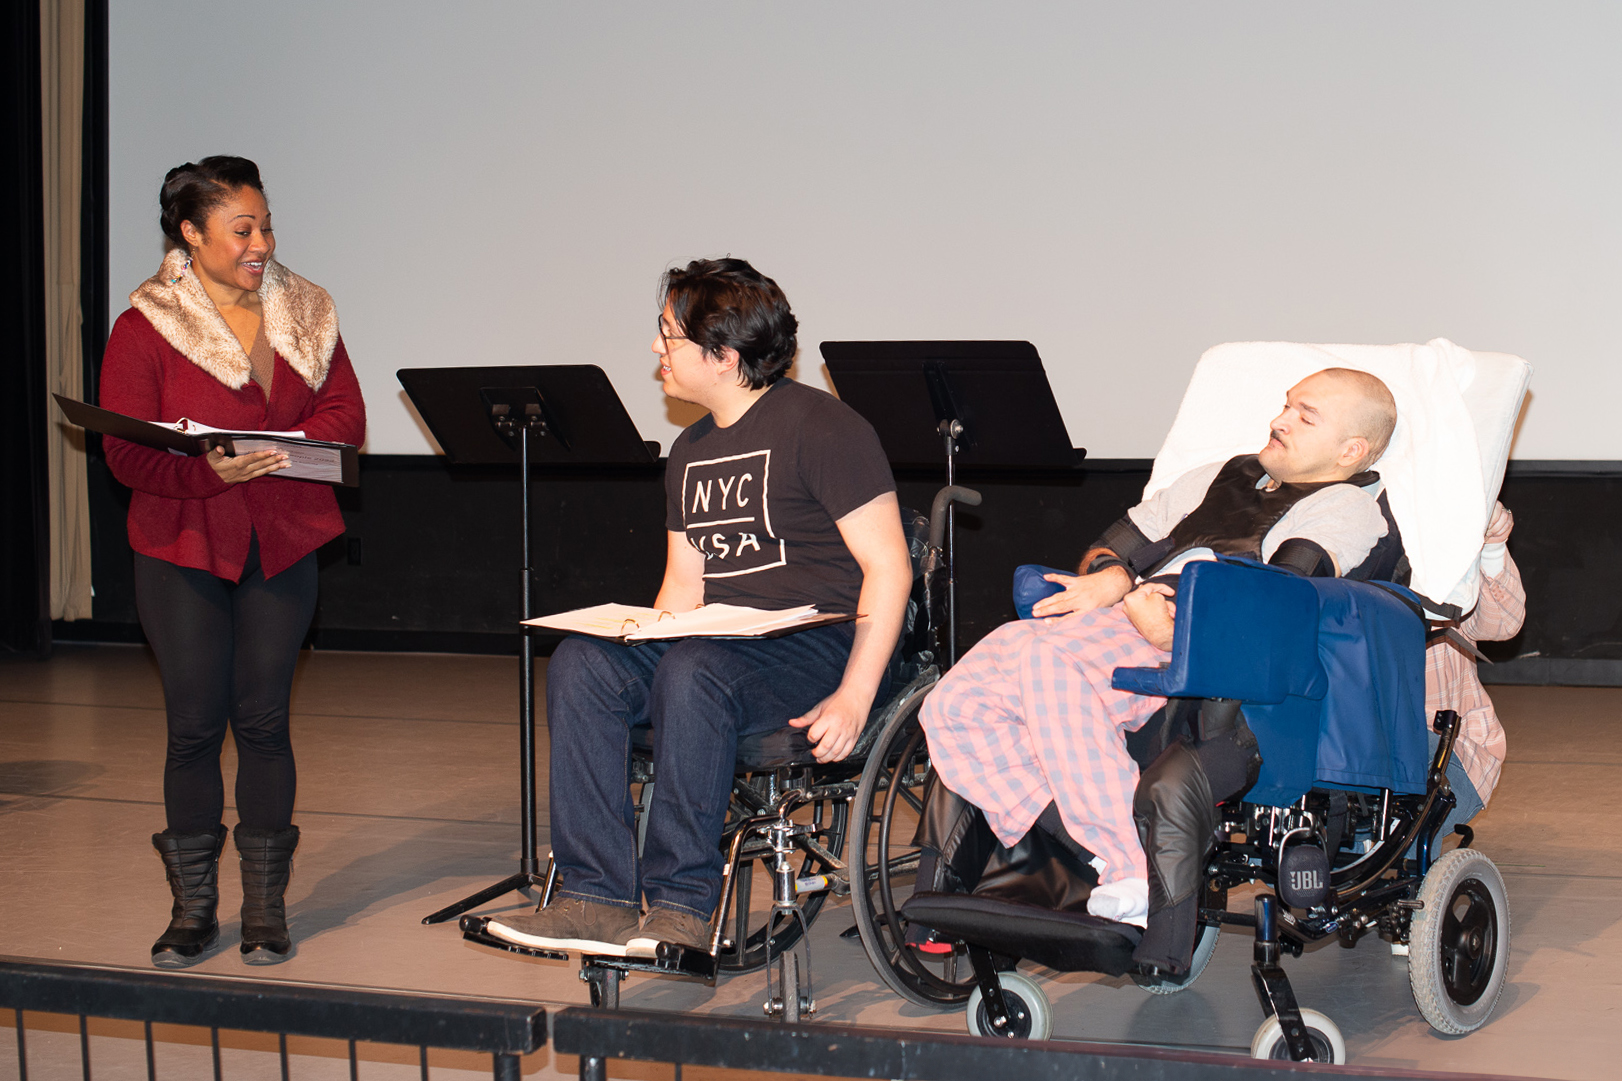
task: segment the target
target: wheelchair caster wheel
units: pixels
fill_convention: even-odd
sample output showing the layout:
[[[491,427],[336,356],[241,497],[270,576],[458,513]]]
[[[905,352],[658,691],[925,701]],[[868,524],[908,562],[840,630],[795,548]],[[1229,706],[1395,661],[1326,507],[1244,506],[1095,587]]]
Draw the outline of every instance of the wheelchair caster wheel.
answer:
[[[1345,1044],[1340,1029],[1326,1016],[1317,1010],[1303,1009],[1300,1012],[1314,1061],[1327,1064],[1344,1064],[1347,1060]],[[1289,1061],[1291,1057],[1278,1017],[1274,1015],[1267,1018],[1259,1028],[1252,1042],[1250,1052],[1251,1058]]]
[[[1409,977],[1415,1002],[1428,1024],[1439,1033],[1458,1036],[1475,1030],[1488,1020],[1502,990],[1507,970],[1510,935],[1510,916],[1503,879],[1490,859],[1478,850],[1459,848],[1448,853],[1434,863],[1423,880],[1420,895],[1423,907],[1413,913],[1410,926]]]
[[[981,991],[977,986],[969,995],[966,1012],[967,1028],[971,1035],[1016,1039],[1047,1040],[1052,1035],[1052,1010],[1046,995],[1034,981],[1016,972],[998,973],[998,981],[1010,1014],[1010,1027],[1001,1033],[992,1027]]]
[[[796,1023],[808,1019],[815,1009],[814,1003],[809,1002],[806,996],[802,994],[799,959],[795,951],[789,950],[781,956],[774,997],[767,1004],[767,1011],[786,1023]]]

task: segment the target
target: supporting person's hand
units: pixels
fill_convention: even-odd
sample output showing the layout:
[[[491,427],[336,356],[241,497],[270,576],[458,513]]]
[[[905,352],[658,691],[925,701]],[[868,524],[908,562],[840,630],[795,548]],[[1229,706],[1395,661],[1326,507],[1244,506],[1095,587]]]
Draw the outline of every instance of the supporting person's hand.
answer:
[[[814,748],[813,753],[816,760],[823,763],[844,760],[851,752],[866,723],[872,702],[855,701],[855,697],[841,689],[820,702],[801,717],[791,719],[788,723],[794,727],[809,728],[807,736]]]
[[[1131,589],[1132,578],[1128,571],[1119,566],[1113,566],[1094,574],[1074,575],[1056,573],[1044,575],[1045,580],[1060,584],[1064,591],[1039,600],[1032,607],[1032,616],[1040,618],[1093,610],[1112,605]]]
[[[1139,586],[1124,598],[1123,607],[1130,621],[1147,642],[1164,651],[1172,649],[1175,615],[1174,590],[1164,583],[1149,581]]]
[[[1495,502],[1493,512],[1484,539],[1486,544],[1501,544],[1506,542],[1513,528],[1514,523],[1513,514],[1500,502]]]
[[[1480,562],[1481,574],[1487,578],[1497,578],[1504,570],[1507,549],[1506,543],[1514,524],[1513,514],[1500,503],[1496,503],[1485,536]]]
[[[232,457],[226,455],[221,447],[215,446],[207,455],[207,461],[222,481],[228,484],[238,484],[288,467],[289,463],[287,454],[268,450]]]

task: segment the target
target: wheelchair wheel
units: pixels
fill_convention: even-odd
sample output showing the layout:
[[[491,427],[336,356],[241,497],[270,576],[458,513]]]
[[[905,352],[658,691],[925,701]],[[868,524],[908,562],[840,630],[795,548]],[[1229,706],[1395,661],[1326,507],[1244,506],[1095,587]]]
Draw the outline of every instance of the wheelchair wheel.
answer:
[[[1492,1014],[1506,977],[1510,939],[1510,914],[1503,879],[1490,858],[1475,849],[1454,849],[1435,862],[1425,876],[1419,898],[1424,907],[1412,914],[1409,942],[1409,976],[1414,999],[1425,1020],[1438,1032],[1455,1035],[1471,1032],[1483,1025]]]
[[[1176,994],[1190,987],[1203,971],[1213,956],[1220,936],[1220,926],[1215,924],[1200,925],[1189,971],[1181,976],[1150,976],[1134,972],[1131,977],[1137,985],[1151,994],[1162,995]]]
[[[991,1028],[980,989],[976,985],[967,999],[966,1018],[970,1035],[1017,1039],[1048,1040],[1052,1033],[1052,1010],[1045,993],[1032,979],[1015,972],[998,973],[998,980],[1013,1022],[1008,1031],[1000,1033]]]
[[[802,1003],[797,952],[791,950],[782,955],[777,985],[781,1006],[780,1020],[786,1023],[799,1023],[802,1019]]]
[[[792,913],[774,913],[771,908],[772,882],[766,859],[741,859],[732,912],[723,915],[729,922],[722,935],[733,944],[722,949],[717,962],[720,971],[731,973],[753,972],[766,965],[769,950],[771,958],[791,951],[803,936],[804,928]],[[796,811],[794,819],[814,825],[813,838],[827,851],[837,856],[843,849],[849,826],[849,805],[846,799],[820,798]],[[801,901],[805,929],[815,919],[830,895],[825,891],[802,896]],[[798,877],[831,872],[834,867],[809,851],[801,859]],[[724,846],[731,837],[730,831],[723,837]]]
[[[976,979],[960,950],[933,956],[903,945],[905,922],[898,910],[913,888],[919,852],[910,842],[930,774],[925,738],[916,716],[931,685],[917,688],[894,714],[870,751],[855,798],[855,820],[849,858],[854,915],[863,947],[883,983],[908,1000],[927,1007],[966,1003]]]
[[[1327,1016],[1316,1010],[1300,1009],[1302,1020],[1307,1030],[1307,1040],[1312,1050],[1313,1061],[1325,1064],[1345,1064],[1347,1060],[1344,1039],[1338,1027]],[[1255,1059],[1290,1061],[1291,1056],[1278,1017],[1274,1015],[1267,1018],[1258,1030],[1251,1045],[1250,1056]]]

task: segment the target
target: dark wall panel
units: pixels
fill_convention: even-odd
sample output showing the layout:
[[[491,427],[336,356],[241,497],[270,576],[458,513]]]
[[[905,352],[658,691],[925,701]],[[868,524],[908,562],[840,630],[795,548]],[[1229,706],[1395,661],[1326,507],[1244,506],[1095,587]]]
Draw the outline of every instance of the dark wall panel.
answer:
[[[321,551],[321,600],[311,641],[319,648],[516,652],[520,553],[517,485],[511,470],[455,468],[428,456],[362,456],[362,487],[339,492],[350,534]],[[1527,627],[1515,641],[1485,647],[1488,654],[1507,663],[1483,669],[1487,681],[1622,683],[1622,470],[1567,473],[1536,463],[1515,463],[1502,496],[1518,517],[1511,548],[1522,567],[1529,594]],[[983,492],[982,506],[959,511],[958,588],[962,649],[1013,615],[1008,593],[1013,567],[1024,562],[1071,568],[1089,542],[1138,499],[1149,474],[1147,461],[1116,460],[1065,473],[964,475],[959,481]],[[536,610],[545,613],[610,600],[647,604],[657,592],[664,559],[661,472],[644,469],[540,475],[533,485],[532,512],[536,554]],[[58,637],[139,640],[123,521],[128,496],[97,461],[92,464],[96,600],[94,624],[58,624]],[[903,505],[926,511],[942,478],[925,471],[907,471],[897,479]]]
[[[319,648],[461,650],[516,653],[522,559],[520,496],[515,469],[453,468],[437,457],[362,455],[360,488],[337,490],[349,533],[320,550],[320,597],[311,642]],[[545,613],[617,599],[630,603],[651,602],[661,581],[664,553],[662,468],[539,474],[532,484],[531,515],[535,556],[535,611]],[[91,470],[97,627],[58,624],[59,637],[140,640],[125,522],[129,495],[97,459]]]
[[[1548,682],[1622,685],[1622,475],[1549,474],[1535,468],[1513,471],[1505,483],[1502,500],[1517,516],[1510,549],[1520,567],[1527,590],[1527,621],[1522,633],[1510,641],[1482,646],[1489,657],[1507,663],[1482,669],[1486,682]]]

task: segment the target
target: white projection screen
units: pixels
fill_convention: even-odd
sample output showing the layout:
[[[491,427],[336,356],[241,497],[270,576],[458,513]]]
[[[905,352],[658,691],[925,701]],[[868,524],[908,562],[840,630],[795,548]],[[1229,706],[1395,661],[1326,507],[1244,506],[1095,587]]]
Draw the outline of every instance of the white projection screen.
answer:
[[[802,321],[799,379],[827,386],[817,344],[825,339],[1030,339],[1041,352],[1074,442],[1096,457],[1150,457],[1159,446],[1198,354],[1219,341],[1266,339],[1382,343],[1448,338],[1468,347],[1521,354],[1535,366],[1533,393],[1513,452],[1518,459],[1622,459],[1617,314],[1622,311],[1622,70],[1615,62],[1622,10],[1616,3],[854,3],[619,3],[116,0],[111,6],[111,314],[162,256],[155,195],[167,167],[216,152],[254,157],[266,178],[283,262],[333,293],[370,408],[369,453],[433,453],[393,374],[398,367],[593,362],[608,372],[644,436],[666,445],[692,414],[664,402],[649,351],[660,271],[699,255],[738,254],[780,281]]]

